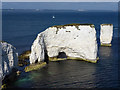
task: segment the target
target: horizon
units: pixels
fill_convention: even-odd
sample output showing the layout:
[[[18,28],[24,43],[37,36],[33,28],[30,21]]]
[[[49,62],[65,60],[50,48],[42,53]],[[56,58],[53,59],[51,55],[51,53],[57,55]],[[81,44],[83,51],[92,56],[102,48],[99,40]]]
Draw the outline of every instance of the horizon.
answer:
[[[120,0],[2,0],[2,2],[119,2]]]
[[[31,9],[46,10],[73,10],[86,11],[90,10],[94,11],[95,10],[99,10],[114,11],[118,11],[118,3],[116,2],[3,2],[2,5],[2,9]]]

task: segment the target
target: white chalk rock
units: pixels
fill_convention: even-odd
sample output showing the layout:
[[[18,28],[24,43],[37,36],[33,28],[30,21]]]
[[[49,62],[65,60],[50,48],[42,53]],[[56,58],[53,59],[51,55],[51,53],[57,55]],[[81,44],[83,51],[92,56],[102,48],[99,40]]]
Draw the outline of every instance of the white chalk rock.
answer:
[[[44,34],[41,33],[39,34],[38,35],[31,48],[31,52],[32,51],[30,55],[30,63],[35,63],[36,59],[37,60],[39,61],[37,62],[44,61],[45,51],[45,45],[44,38]]]
[[[101,24],[100,38],[101,45],[104,44],[111,44],[113,33],[113,25],[111,24]]]
[[[58,56],[59,52],[63,52],[69,57],[85,59],[92,61],[96,61],[97,55],[97,48],[96,35],[96,31],[94,27],[94,25],[89,25],[73,24],[73,25],[55,26],[51,27],[47,29],[43,32],[39,34],[38,35],[31,48],[30,63],[35,63],[36,60],[40,61],[44,61],[45,55],[46,50],[48,55],[50,57],[54,57]]]
[[[12,69],[17,67],[18,63],[18,53],[16,53],[16,48],[12,46],[12,45],[5,42],[0,41],[2,42],[0,42],[0,47],[2,50],[1,51],[3,52],[0,53],[1,55],[0,68],[0,79],[2,79],[12,71]]]

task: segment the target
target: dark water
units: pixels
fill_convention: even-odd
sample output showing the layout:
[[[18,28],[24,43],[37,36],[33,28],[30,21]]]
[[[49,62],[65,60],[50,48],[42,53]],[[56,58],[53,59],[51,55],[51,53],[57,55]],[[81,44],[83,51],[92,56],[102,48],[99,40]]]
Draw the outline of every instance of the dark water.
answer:
[[[118,88],[119,84],[118,79],[119,81],[118,74],[118,45],[118,23],[117,21],[118,17],[118,13],[116,12],[88,12],[68,11],[70,12],[60,11],[45,11],[25,10],[6,10],[8,11],[3,11],[3,40],[8,42],[15,46],[18,50],[19,54],[26,50],[29,50],[32,44],[38,33],[39,33],[47,28],[47,27],[55,25],[67,24],[72,23],[90,23],[94,24],[97,32],[98,43],[99,45],[99,35],[100,27],[99,25],[103,23],[110,23],[114,25],[114,32],[112,44],[112,47],[99,47],[99,51],[98,54],[100,59],[99,60],[96,64],[90,63],[83,61],[78,61],[72,60],[55,62],[51,62],[45,67],[39,70],[26,73],[23,72],[14,83],[12,83],[9,87],[33,88],[85,88],[112,88]],[[54,19],[52,18],[53,14],[56,18]]]
[[[99,38],[100,24],[105,23],[109,23],[114,24],[114,37],[117,37],[118,25],[118,21],[117,23],[118,17],[118,13],[116,12],[89,12],[69,11],[67,12],[63,11],[44,11],[26,10],[4,10],[3,13],[3,33],[3,40],[8,42],[12,44],[12,45],[16,47],[19,53],[19,54],[26,50],[30,49],[30,47],[37,36],[37,34],[43,31],[49,27],[55,25],[61,25],[75,23],[90,23],[94,24],[97,31],[97,35]],[[55,19],[52,18],[54,14],[55,18],[56,17]]]

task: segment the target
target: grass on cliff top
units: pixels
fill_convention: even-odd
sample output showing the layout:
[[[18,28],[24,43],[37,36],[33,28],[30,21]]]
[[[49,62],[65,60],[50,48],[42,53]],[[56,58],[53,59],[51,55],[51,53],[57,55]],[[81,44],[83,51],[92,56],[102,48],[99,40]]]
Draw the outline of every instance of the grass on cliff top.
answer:
[[[8,43],[5,41],[0,41],[0,42],[4,43]]]
[[[107,25],[113,26],[112,25],[114,24],[101,24],[102,26]]]
[[[6,41],[0,41],[0,42],[4,43]]]
[[[56,27],[57,29],[56,34],[57,34],[59,30],[58,29],[64,28],[65,30],[66,26],[74,26],[79,30],[80,30],[78,26],[81,25],[88,25],[92,28],[94,28],[96,27],[92,24],[85,23],[85,24],[72,23],[72,24],[59,25],[55,25],[51,27]]]
[[[71,24],[59,25],[55,25],[51,27],[62,28],[64,28],[66,26],[74,26],[85,25],[89,25],[93,27],[95,25],[86,23],[84,24],[73,23]]]

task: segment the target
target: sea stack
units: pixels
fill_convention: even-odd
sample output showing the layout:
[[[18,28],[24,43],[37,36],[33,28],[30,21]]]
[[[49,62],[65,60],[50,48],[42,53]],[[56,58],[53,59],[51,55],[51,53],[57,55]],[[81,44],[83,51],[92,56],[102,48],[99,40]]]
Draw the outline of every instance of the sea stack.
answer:
[[[18,53],[16,53],[16,48],[14,47],[10,44],[9,44],[6,42],[1,41],[0,44],[1,53],[0,53],[2,57],[1,56],[0,69],[0,80],[3,80],[5,77],[6,76],[10,74],[11,73],[16,70],[18,63]]]
[[[54,61],[56,57],[56,60],[58,60],[62,58],[57,59],[60,53],[64,53],[66,55],[66,59],[78,59],[87,61],[91,62],[96,63],[97,59],[97,45],[96,36],[96,32],[95,28],[93,24],[68,24],[66,25],[58,25],[50,27],[44,31],[40,33],[39,33],[37,37],[33,43],[32,47],[31,48],[30,63],[32,64],[36,62],[40,62],[45,61],[45,57],[48,56],[49,60],[51,60],[50,59]]]
[[[113,24],[101,24],[100,38],[101,46],[111,46],[111,44],[113,33]]]

